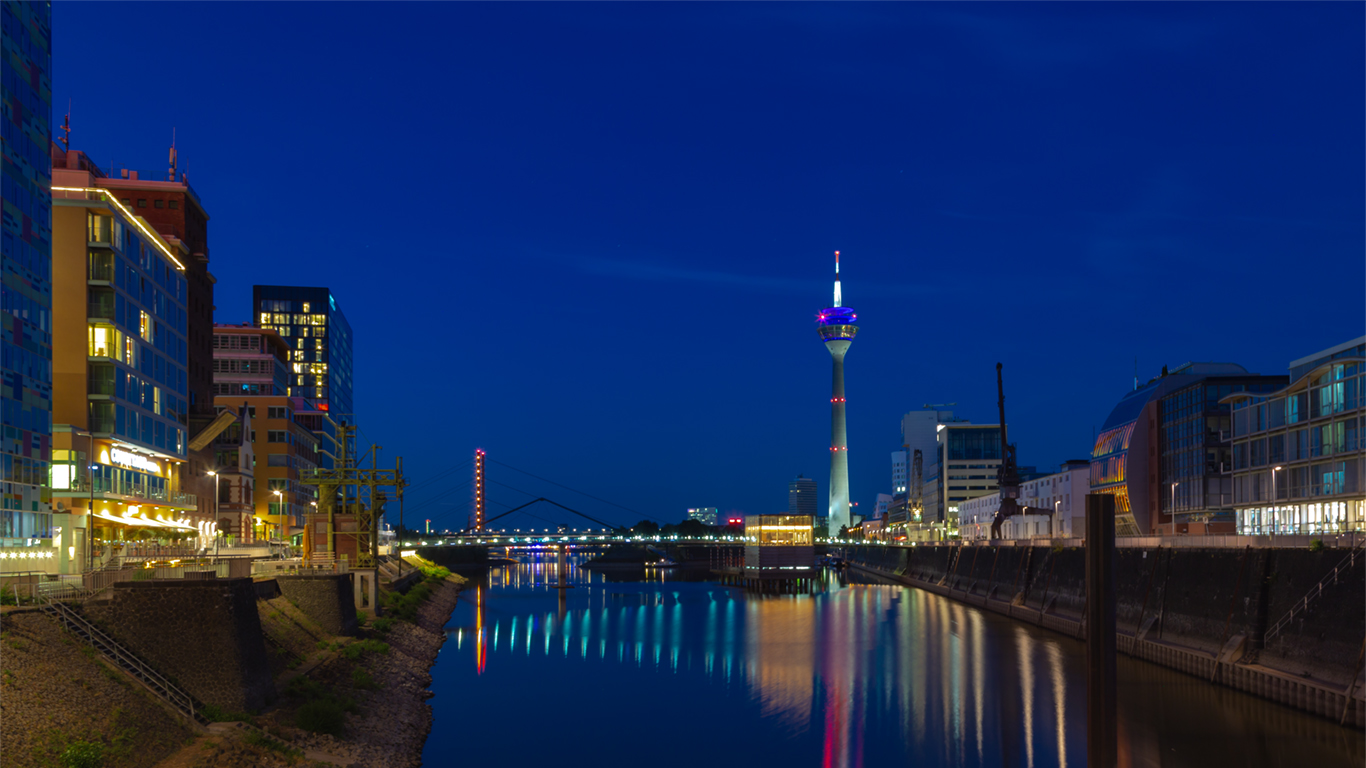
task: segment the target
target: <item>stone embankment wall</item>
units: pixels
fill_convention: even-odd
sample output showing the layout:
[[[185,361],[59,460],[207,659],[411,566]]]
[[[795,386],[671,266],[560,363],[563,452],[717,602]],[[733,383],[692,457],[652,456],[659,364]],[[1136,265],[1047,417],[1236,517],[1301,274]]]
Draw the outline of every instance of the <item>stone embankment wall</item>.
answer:
[[[109,599],[88,602],[84,607],[85,614],[118,641],[166,675],[174,679],[200,701],[231,711],[258,710],[275,698],[257,607],[255,588],[250,579],[166,580],[115,583]]]
[[[278,576],[276,580],[281,595],[329,633],[335,635],[353,636],[356,632],[357,620],[351,577],[346,574]]]
[[[92,742],[105,748],[105,764],[136,768],[150,768],[192,738],[191,726],[130,677],[122,673],[44,614],[20,609],[0,615],[0,764],[7,768],[44,768],[61,765],[60,755],[74,742]]]
[[[1245,637],[1243,664],[1223,666],[1225,683],[1294,705],[1291,699],[1323,689],[1325,701],[1300,707],[1325,714],[1336,706],[1325,702],[1351,685],[1366,634],[1366,563],[1360,562],[1332,585],[1263,649],[1262,640],[1267,630],[1345,557],[1347,550],[1266,549],[1120,548],[1116,550],[1117,616],[1121,650],[1211,679],[1222,674],[1215,660],[1231,638]],[[1085,570],[1083,548],[994,546],[930,547],[854,547],[849,550],[850,561],[949,596],[1033,621],[1079,637],[1084,620]],[[1281,685],[1234,678],[1247,677],[1250,662],[1288,678],[1305,680],[1306,693],[1285,695],[1260,690]]]

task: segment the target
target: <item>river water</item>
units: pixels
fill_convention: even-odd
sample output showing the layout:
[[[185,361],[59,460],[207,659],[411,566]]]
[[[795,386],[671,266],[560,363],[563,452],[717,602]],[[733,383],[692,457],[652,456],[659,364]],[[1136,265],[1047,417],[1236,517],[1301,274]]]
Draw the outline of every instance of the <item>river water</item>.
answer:
[[[596,572],[574,567],[563,601],[554,587],[554,560],[527,554],[519,565],[494,568],[479,585],[466,590],[447,627],[448,639],[432,672],[434,725],[423,755],[425,766],[531,765],[680,767],[777,766],[1085,766],[1085,647],[1079,642],[910,587],[855,583],[828,572],[819,591],[805,595],[759,595],[672,571]],[[1311,766],[1317,768],[1361,766],[1366,758],[1366,738],[1332,723],[1124,656],[1119,657],[1120,766]]]

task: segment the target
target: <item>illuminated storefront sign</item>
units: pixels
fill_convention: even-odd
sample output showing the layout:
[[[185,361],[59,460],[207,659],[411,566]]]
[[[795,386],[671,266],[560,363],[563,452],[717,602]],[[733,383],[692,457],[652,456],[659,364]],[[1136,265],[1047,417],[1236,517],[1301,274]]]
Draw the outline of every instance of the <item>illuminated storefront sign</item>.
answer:
[[[122,450],[118,448],[112,448],[109,453],[110,460],[115,464],[156,474],[160,474],[160,466],[149,458]]]

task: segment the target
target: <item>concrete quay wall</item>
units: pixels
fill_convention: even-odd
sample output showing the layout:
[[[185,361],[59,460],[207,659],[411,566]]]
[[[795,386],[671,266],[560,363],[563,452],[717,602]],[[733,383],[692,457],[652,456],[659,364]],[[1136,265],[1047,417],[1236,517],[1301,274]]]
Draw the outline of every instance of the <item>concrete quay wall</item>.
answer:
[[[354,636],[357,628],[357,616],[351,576],[346,574],[299,575],[279,576],[274,580],[281,595],[297,607],[329,634],[341,636]]]
[[[256,601],[256,590],[249,578],[230,579],[129,581],[114,584],[109,599],[88,601],[82,611],[118,641],[177,683],[198,700],[233,712],[259,710],[275,697]]]
[[[1359,562],[1266,646],[1259,647],[1266,631],[1346,556],[1343,550],[1264,549],[1122,548],[1116,550],[1117,613],[1120,651],[1335,720],[1341,716],[1366,634],[1366,566]],[[847,549],[849,562],[881,576],[1083,639],[1085,582],[1084,550],[1078,547],[936,546],[910,548],[867,546]],[[1366,707],[1358,684],[1348,721],[1366,728]],[[1244,637],[1243,652],[1216,662],[1230,638]]]

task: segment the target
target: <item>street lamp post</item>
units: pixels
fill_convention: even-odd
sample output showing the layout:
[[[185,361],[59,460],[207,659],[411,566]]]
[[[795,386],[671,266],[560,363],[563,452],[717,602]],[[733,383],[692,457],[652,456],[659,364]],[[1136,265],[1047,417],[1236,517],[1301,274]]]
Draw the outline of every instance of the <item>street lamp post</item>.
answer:
[[[1176,523],[1175,518],[1175,492],[1181,481],[1174,481],[1171,485],[1171,502],[1169,511],[1171,519],[1171,535],[1175,537],[1175,527]]]
[[[215,479],[215,488],[213,508],[213,523],[216,527],[219,516],[219,486],[220,476],[216,471],[211,470],[206,473]],[[215,541],[215,552],[217,555],[217,541]]]
[[[277,500],[276,516],[283,516],[283,497],[281,489],[272,491]],[[263,527],[265,531],[268,545],[270,541],[269,532],[270,521],[267,521]]]
[[[1271,508],[1272,526],[1273,535],[1275,528],[1275,523],[1278,518],[1276,507],[1277,498],[1276,485],[1276,472],[1282,469],[1282,466],[1274,466],[1271,473],[1272,481]]]
[[[1055,508],[1054,516],[1050,523],[1051,533],[1056,536],[1060,532],[1056,521],[1059,513],[1059,506],[1062,500],[1055,500],[1054,504]]]

